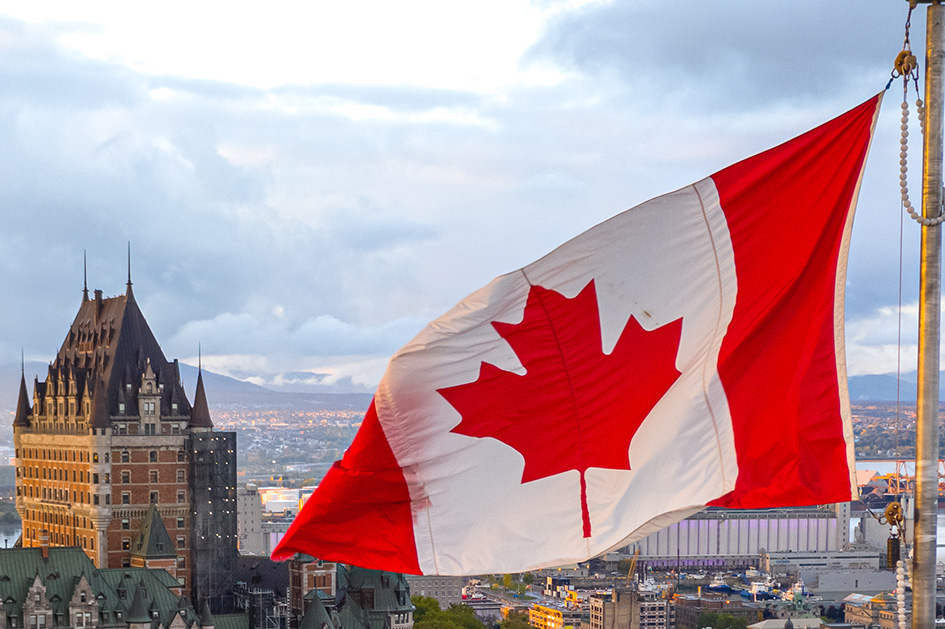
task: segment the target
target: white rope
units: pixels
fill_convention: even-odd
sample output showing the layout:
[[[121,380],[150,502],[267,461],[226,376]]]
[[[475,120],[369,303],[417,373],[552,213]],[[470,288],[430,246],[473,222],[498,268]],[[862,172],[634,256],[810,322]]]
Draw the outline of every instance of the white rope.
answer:
[[[899,629],[910,629],[906,620],[905,593],[905,589],[907,586],[907,563],[900,559],[897,563],[896,572],[897,586],[896,593],[898,616],[898,623]]]
[[[900,149],[900,186],[903,209],[915,221],[925,226],[940,225],[945,219],[945,213],[933,218],[923,217],[913,206],[908,193],[908,184],[907,180],[908,166],[907,162],[909,133],[908,129],[909,109],[908,103],[904,101],[901,105],[902,112],[900,128],[901,132]],[[916,102],[917,113],[919,120],[921,134],[924,138],[925,131],[924,104],[920,97]]]

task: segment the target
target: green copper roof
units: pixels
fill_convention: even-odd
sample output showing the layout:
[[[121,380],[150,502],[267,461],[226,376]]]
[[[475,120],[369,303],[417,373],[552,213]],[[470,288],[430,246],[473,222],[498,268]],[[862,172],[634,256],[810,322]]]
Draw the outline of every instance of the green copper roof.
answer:
[[[176,552],[159,512],[154,504],[150,504],[147,513],[143,519],[139,533],[132,547],[131,555],[148,559],[169,558],[176,558]]]
[[[403,574],[367,569],[339,564],[337,570],[338,589],[346,591],[344,602],[338,610],[340,625],[346,629],[387,629],[390,613],[411,612],[415,609],[410,600],[409,587]]]
[[[41,594],[41,603],[48,602],[54,616],[53,622],[57,625],[69,625],[69,605],[78,588],[84,589],[98,604],[100,614],[99,627],[127,627],[136,595],[140,597],[140,605],[133,611],[140,616],[146,614],[148,622],[154,619],[152,613],[157,612],[157,619],[165,626],[169,626],[175,615],[183,609],[186,627],[191,627],[197,619],[196,613],[189,605],[183,604],[170,588],[179,586],[176,581],[167,571],[141,568],[97,569],[81,549],[74,547],[52,547],[48,549],[48,557],[44,559],[40,547],[0,549],[0,596],[7,619],[15,618],[18,627],[23,627],[22,608],[34,585],[39,585],[33,592]]]

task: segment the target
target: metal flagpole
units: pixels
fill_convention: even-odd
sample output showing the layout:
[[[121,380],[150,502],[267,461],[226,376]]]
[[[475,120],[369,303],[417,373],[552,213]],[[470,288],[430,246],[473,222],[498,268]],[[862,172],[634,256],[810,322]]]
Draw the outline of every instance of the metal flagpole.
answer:
[[[934,629],[936,613],[936,536],[938,501],[938,411],[940,355],[941,261],[941,224],[923,225],[921,232],[916,449],[916,477],[914,519],[914,552],[912,572],[913,603],[912,608],[912,629]],[[923,148],[923,184],[922,205],[924,218],[937,218],[942,211],[943,106],[943,63],[945,56],[943,45],[943,8],[940,0],[932,0],[927,12],[925,88],[925,132]]]

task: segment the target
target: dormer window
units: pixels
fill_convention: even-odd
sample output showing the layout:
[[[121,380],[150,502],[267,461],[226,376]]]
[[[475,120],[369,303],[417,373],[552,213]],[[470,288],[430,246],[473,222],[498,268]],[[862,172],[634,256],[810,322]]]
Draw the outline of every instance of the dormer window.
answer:
[[[84,592],[80,592],[80,602],[85,603],[87,600],[87,596],[86,592],[82,591]]]

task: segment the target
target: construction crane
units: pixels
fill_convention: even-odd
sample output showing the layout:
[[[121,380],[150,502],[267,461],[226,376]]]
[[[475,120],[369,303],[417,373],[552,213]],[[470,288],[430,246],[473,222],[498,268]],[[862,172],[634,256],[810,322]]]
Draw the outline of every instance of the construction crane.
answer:
[[[632,558],[631,563],[628,570],[626,587],[630,587],[636,567],[638,557],[640,551],[639,547],[637,547]]]

